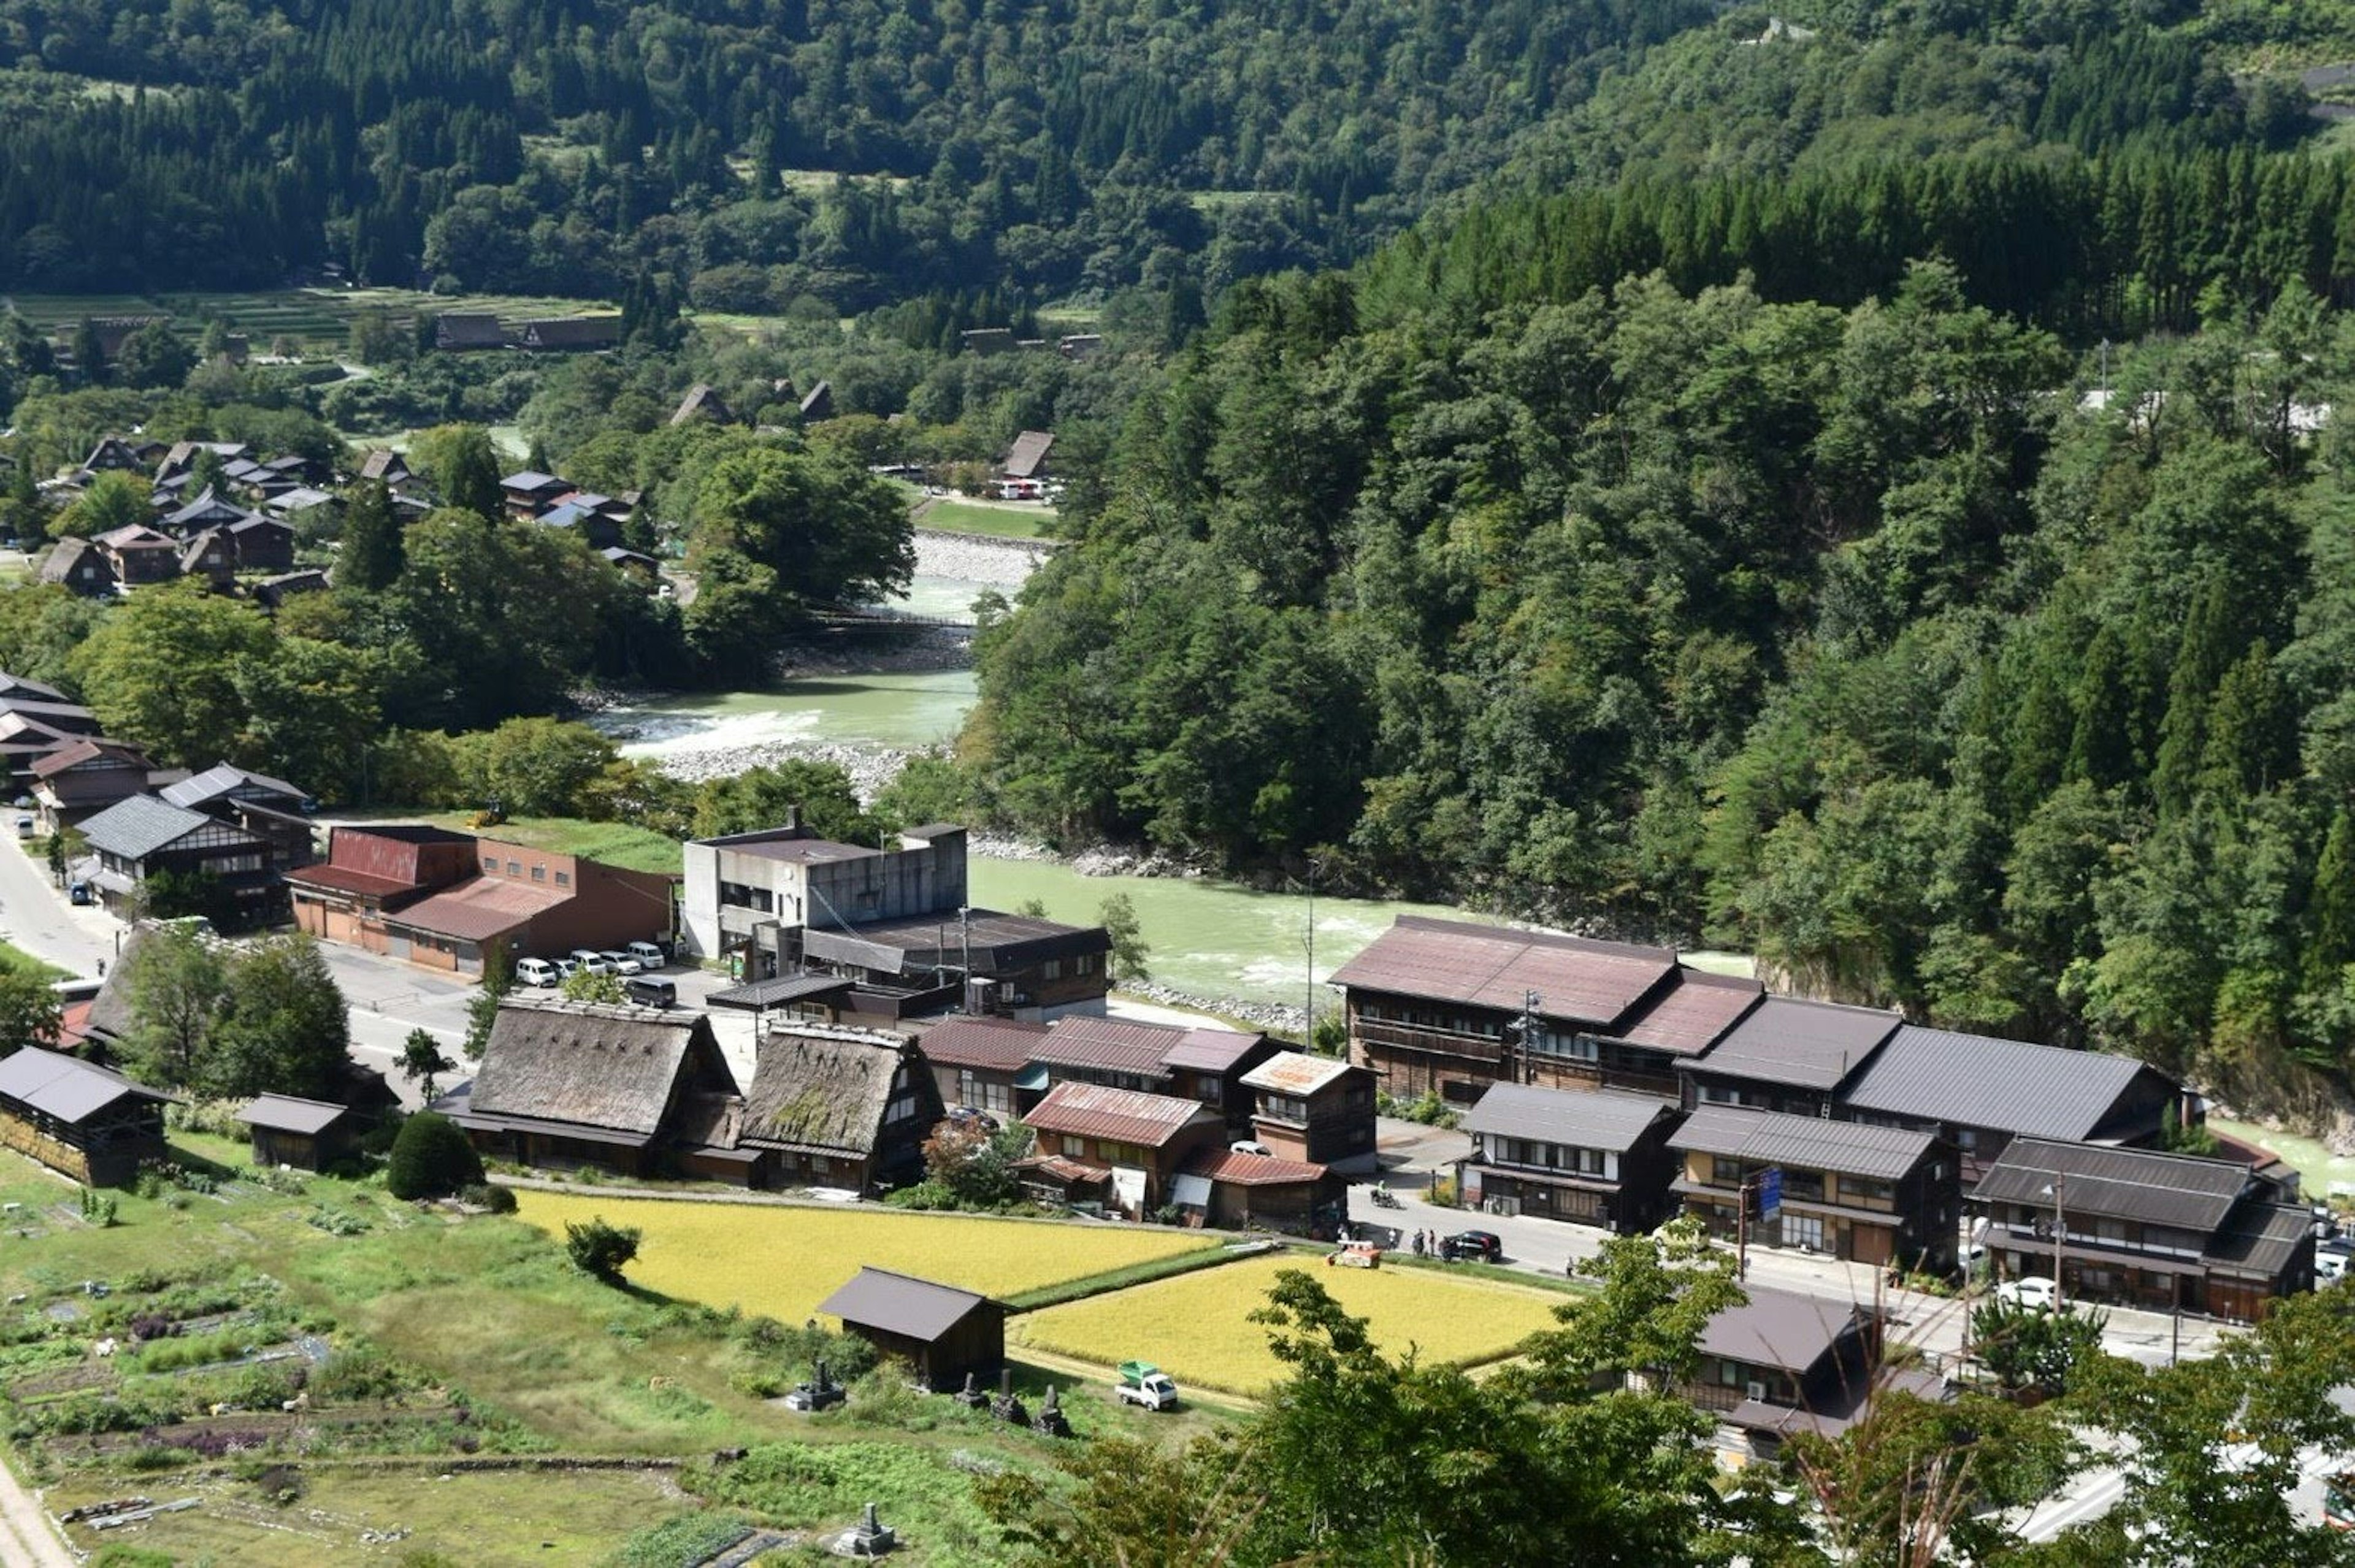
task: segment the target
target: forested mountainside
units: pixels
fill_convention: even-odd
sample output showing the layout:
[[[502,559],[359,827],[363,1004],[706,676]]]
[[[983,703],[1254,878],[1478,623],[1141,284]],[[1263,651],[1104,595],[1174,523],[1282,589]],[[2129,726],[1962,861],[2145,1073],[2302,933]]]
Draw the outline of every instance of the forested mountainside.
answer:
[[[1913,160],[1813,161],[1584,188],[1529,189],[1511,170],[1349,272],[1241,285],[1105,443],[1062,553],[983,638],[982,699],[964,749],[1003,811],[1044,832],[1141,837],[1224,867],[1467,898],[1614,933],[1738,944],[1815,993],[1886,1004],[1952,1027],[2126,1048],[2255,1101],[2285,1104],[2342,1069],[2355,1015],[2355,508],[2332,409],[2347,407],[2355,337],[2333,309],[2355,283],[2346,160],[2267,151],[2251,101],[2201,130],[2200,100],[2156,92],[2130,115],[2088,107],[2057,118],[2118,134]]]
[[[234,0],[204,7],[156,0],[0,0],[0,287],[56,291],[264,287],[333,263],[362,282],[615,298],[638,276],[661,276],[707,309],[762,313],[812,300],[836,315],[928,293],[999,289],[1037,300],[1138,284],[1188,293],[1284,267],[1343,263],[1499,167],[1545,186],[1602,186],[1631,175],[1731,177],[1977,149],[2271,146],[2299,133],[2301,95],[2267,79],[2238,91],[2202,39],[2216,19],[2201,10],[2157,31],[2113,0],[1969,6],[1796,5],[1812,27],[1697,0],[1522,0],[1473,6],[1353,0],[1237,5],[1209,0],[921,0],[840,5],[823,0]],[[2236,48],[2316,36],[2297,7],[2274,5],[2241,28]]]

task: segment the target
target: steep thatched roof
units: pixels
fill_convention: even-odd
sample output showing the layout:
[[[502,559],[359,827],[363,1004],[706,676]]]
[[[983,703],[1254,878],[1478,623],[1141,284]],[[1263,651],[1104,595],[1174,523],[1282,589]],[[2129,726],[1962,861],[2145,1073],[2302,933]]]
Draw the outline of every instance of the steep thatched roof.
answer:
[[[875,1148],[895,1082],[903,1064],[909,1065],[908,1090],[919,1097],[918,1114],[936,1122],[942,1113],[936,1089],[911,1047],[896,1036],[812,1028],[775,1031],[758,1042],[754,1074],[742,1115],[741,1138],[745,1144],[863,1157]]]
[[[134,923],[124,934],[123,944],[90,1008],[85,1025],[87,1034],[99,1040],[103,1045],[125,1040],[138,1025],[126,979],[140,948],[151,933],[148,927]]]
[[[701,1016],[630,1007],[510,998],[503,1001],[474,1083],[465,1118],[571,1124],[646,1141],[658,1133],[679,1083],[728,1082],[708,1024]]]

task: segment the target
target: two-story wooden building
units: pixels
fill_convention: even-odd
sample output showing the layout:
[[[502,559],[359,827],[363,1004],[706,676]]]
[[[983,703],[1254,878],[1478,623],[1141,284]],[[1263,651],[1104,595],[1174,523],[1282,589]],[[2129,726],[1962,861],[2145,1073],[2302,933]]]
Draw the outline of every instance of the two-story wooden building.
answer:
[[[149,883],[161,874],[178,879],[210,879],[222,897],[215,918],[239,924],[266,924],[279,909],[279,876],[283,865],[265,837],[240,826],[142,794],[122,801],[84,820],[80,828],[100,864],[92,881],[105,908],[125,919],[144,910]]]
[[[1256,1095],[1252,1115],[1252,1136],[1275,1157],[1320,1165],[1346,1174],[1370,1174],[1378,1168],[1377,1093],[1373,1073],[1345,1060],[1280,1051],[1246,1072],[1241,1082]]]
[[[2165,1311],[2179,1308],[2242,1321],[2262,1318],[2274,1299],[2313,1285],[2315,1243],[2310,1211],[2275,1200],[2278,1190],[2243,1162],[2025,1136],[2013,1137],[1970,1193],[1971,1209],[1990,1223],[1986,1239],[1998,1271],[2008,1277],[2040,1276],[2057,1279],[2063,1298]]]
[[[1252,1116],[1255,1093],[1243,1082],[1251,1071],[1276,1054],[1279,1048],[1264,1035],[1211,1027],[1190,1028],[1075,1012],[1058,1019],[1031,1050],[1030,1064],[1045,1071],[1048,1083],[1076,1082],[1192,1099],[1220,1112],[1239,1136]]]
[[[919,1036],[944,1104],[979,1110],[1003,1121],[1015,1118],[1042,1097],[1047,1086],[1044,1070],[1032,1071],[1030,1055],[1047,1034],[1047,1025],[1007,1019],[953,1015],[926,1026]]]
[[[1594,1224],[1625,1234],[1650,1231],[1676,1212],[1671,1189],[1680,1163],[1667,1146],[1682,1115],[1666,1101],[1620,1091],[1560,1091],[1502,1083],[1492,1086],[1461,1121],[1472,1138],[1472,1154],[1462,1168],[1465,1198],[1492,1211]]]
[[[1733,1106],[1806,1116],[1830,1115],[1841,1088],[1872,1059],[1904,1020],[1894,1012],[1776,996],[1764,997],[1703,1052],[1678,1064],[1685,1082],[1683,1100],[1686,1106]]]
[[[1945,1275],[1955,1266],[1960,1213],[1960,1185],[1955,1155],[1932,1133],[1706,1104],[1690,1114],[1667,1140],[1684,1163],[1674,1187],[1686,1212],[1700,1219],[1712,1234],[1730,1239],[1738,1233],[1745,1206],[1752,1216],[1747,1233],[1752,1243],[1827,1253],[1847,1261]],[[1769,1169],[1780,1172],[1781,1214],[1772,1221],[1760,1215],[1761,1179]]]
[[[1026,1188],[1047,1184],[1061,1194],[1087,1193],[1087,1199],[1133,1218],[1146,1217],[1174,1200],[1176,1176],[1196,1152],[1218,1147],[1227,1140],[1224,1115],[1192,1100],[1069,1082],[1052,1087],[1025,1119],[1038,1138],[1034,1155],[1021,1163]]]
[[[1715,1446],[1721,1460],[1735,1467],[1775,1457],[1786,1438],[1800,1431],[1834,1437],[1852,1424],[1881,1381],[1891,1381],[1923,1398],[1942,1398],[1945,1390],[1934,1374],[1915,1371],[1890,1372],[1881,1368],[1881,1323],[1872,1307],[1751,1285],[1747,1301],[1715,1314],[1703,1328],[1693,1374],[1675,1386],[1683,1398],[1719,1420]]]
[[[1376,1073],[1389,1093],[1404,1098],[1433,1092],[1457,1104],[1470,1104],[1493,1083],[1510,1082],[1563,1088],[1624,1087],[1667,1095],[1674,1093],[1673,1050],[1630,1041],[1639,1020],[1690,975],[1668,950],[1422,917],[1402,917],[1332,976],[1345,995],[1352,1061]]]

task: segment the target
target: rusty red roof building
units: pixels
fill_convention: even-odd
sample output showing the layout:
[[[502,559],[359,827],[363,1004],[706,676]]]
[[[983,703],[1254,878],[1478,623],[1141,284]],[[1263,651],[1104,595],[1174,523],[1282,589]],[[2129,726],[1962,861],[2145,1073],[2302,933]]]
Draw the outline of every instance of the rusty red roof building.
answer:
[[[1198,1119],[1216,1115],[1195,1101],[1071,1082],[1056,1084],[1024,1120],[1036,1131],[1160,1148]]]
[[[1614,1025],[1678,970],[1674,952],[1541,932],[1522,931],[1406,915],[1333,975],[1331,983],[1345,987],[1447,1001],[1518,1014],[1530,992],[1538,995],[1541,1017],[1607,1027]]]

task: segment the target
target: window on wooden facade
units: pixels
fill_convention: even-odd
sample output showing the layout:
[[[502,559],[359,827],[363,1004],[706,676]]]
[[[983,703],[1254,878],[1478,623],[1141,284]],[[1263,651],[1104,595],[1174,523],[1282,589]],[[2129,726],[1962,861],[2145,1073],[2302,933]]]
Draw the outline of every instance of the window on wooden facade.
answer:
[[[1082,1138],[1066,1136],[1060,1139],[1061,1153],[1065,1157],[1076,1159],[1084,1158],[1087,1151],[1086,1141]]]
[[[1796,1214],[1785,1211],[1781,1220],[1784,1245],[1821,1250],[1825,1247],[1825,1224],[1821,1217]]]

